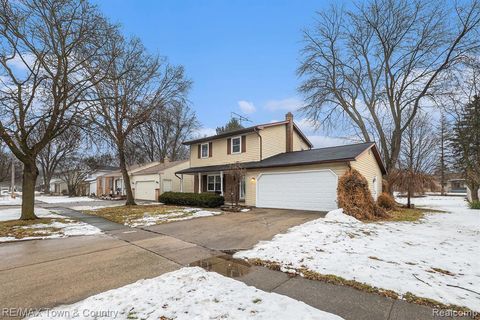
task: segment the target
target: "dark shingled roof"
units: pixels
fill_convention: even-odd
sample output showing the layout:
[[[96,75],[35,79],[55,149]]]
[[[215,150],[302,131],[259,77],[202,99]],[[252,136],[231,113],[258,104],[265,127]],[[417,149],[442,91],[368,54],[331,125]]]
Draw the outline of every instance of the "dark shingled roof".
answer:
[[[371,148],[383,173],[386,173],[378,151],[374,143],[361,143],[357,144],[339,146],[284,153],[279,154],[265,159],[261,161],[242,163],[242,166],[246,169],[291,166],[323,163],[346,162],[354,160],[363,152]],[[229,164],[225,165],[219,165],[189,168],[176,172],[180,174],[219,171],[229,169]]]

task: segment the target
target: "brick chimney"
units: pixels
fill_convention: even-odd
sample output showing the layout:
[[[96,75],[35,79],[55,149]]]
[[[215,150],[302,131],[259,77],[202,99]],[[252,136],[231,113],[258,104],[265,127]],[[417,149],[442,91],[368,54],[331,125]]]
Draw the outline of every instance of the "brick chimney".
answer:
[[[286,125],[286,152],[292,152],[293,150],[293,125],[293,114],[290,112],[288,112],[285,116],[285,120],[289,122]]]

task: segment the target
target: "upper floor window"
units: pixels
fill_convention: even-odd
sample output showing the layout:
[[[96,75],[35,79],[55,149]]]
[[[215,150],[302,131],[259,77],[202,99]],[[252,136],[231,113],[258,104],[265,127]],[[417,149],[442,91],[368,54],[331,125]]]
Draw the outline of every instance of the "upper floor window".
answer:
[[[231,139],[231,153],[233,154],[242,152],[241,151],[241,137],[235,137]]]
[[[201,144],[201,158],[208,158],[209,156],[209,143],[205,143]]]

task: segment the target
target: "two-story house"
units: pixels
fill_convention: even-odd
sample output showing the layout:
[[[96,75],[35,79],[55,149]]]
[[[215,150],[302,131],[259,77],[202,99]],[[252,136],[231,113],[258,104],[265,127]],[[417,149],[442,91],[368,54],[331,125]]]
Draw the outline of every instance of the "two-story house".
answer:
[[[185,142],[190,148],[190,167],[176,173],[182,180],[185,175],[194,175],[194,192],[214,192],[223,194],[228,202],[231,195],[225,194],[231,181],[229,174],[233,164],[238,163],[243,169],[244,175],[239,184],[238,190],[240,199],[248,206],[310,210],[331,210],[337,208],[336,193],[338,178],[350,167],[356,168],[367,178],[372,194],[375,198],[382,190],[382,176],[385,172],[379,153],[374,143],[367,143],[316,149],[312,149],[313,145],[294,122],[292,113],[287,113],[284,121],[258,125],[212,136]]]

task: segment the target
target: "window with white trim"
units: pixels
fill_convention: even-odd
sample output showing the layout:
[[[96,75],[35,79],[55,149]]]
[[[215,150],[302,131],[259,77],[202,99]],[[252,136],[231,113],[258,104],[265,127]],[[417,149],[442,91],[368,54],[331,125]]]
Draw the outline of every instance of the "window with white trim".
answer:
[[[209,154],[209,143],[205,143],[201,144],[201,158],[208,158]]]
[[[221,184],[220,175],[208,175],[207,178],[207,191],[210,192],[221,192]]]
[[[241,153],[241,137],[235,137],[231,139],[231,152],[232,154]]]

